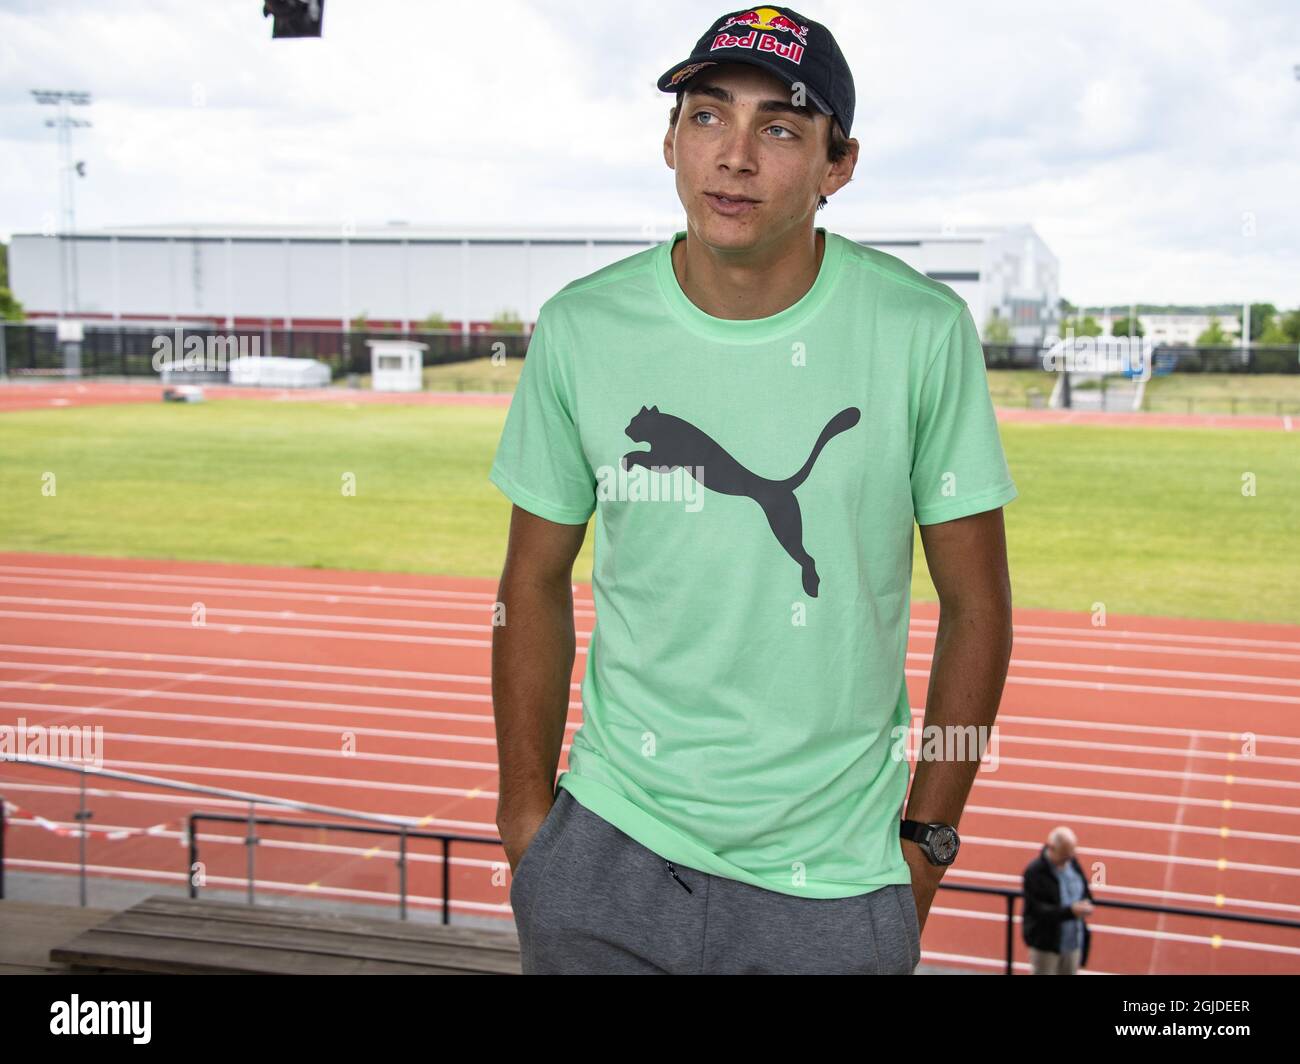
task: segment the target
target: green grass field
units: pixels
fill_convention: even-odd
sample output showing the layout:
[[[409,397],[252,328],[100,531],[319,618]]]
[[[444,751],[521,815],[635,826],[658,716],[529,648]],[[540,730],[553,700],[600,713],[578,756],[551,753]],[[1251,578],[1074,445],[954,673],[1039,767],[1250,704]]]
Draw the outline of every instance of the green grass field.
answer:
[[[1300,415],[1300,374],[1173,373],[1152,378],[1148,383],[1142,409],[1154,412],[1181,413],[1217,413],[1269,415]]]
[[[496,578],[504,555],[510,503],[485,479],[506,412],[501,408],[278,403],[228,400],[193,404],[124,405],[7,413],[0,417],[0,549],[424,572]],[[1300,565],[1295,548],[1300,519],[1300,439],[1291,434],[1245,430],[1201,430],[1005,424],[1001,431],[1020,497],[1005,509],[1016,606],[1087,611],[1098,601],[1112,612],[1300,623]],[[934,599],[917,535],[914,598]],[[591,571],[591,533],[574,574],[585,581]],[[1255,495],[1241,493],[1245,473],[1254,473]],[[46,473],[54,474],[55,495],[41,493]],[[342,493],[347,473],[355,475],[356,495]]]

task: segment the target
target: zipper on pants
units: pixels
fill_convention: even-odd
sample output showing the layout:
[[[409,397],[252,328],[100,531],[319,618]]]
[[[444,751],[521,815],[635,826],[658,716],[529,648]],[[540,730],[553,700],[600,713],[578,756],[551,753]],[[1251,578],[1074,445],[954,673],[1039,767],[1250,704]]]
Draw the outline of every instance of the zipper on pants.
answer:
[[[672,862],[666,862],[667,868],[672,877],[685,889],[689,892],[694,893],[690,888],[678,875]]]

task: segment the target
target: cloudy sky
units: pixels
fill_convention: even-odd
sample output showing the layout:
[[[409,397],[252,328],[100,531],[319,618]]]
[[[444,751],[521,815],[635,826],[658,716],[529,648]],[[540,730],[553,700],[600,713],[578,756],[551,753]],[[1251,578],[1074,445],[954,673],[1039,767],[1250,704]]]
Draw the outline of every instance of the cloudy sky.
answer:
[[[272,40],[258,0],[0,0],[0,236],[40,230],[58,216],[57,152],[31,88],[89,90],[93,128],[76,132],[76,153],[89,171],[77,186],[78,227],[184,222],[426,223],[681,225],[685,218],[659,148],[671,99],[654,84],[726,8],[695,3],[481,2],[463,5],[425,0],[327,0],[324,40]],[[854,71],[858,99],[853,134],[863,145],[855,178],[817,217],[828,228],[1033,223],[1062,263],[1062,294],[1076,303],[1265,301],[1300,306],[1300,3],[1294,0],[1054,3],[936,0],[925,3],[806,0],[802,13],[832,28]]]

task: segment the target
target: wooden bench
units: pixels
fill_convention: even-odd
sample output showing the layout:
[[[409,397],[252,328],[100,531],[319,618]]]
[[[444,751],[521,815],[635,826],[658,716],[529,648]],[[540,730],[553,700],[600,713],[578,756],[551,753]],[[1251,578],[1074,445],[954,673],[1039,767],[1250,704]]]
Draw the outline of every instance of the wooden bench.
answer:
[[[154,895],[49,951],[50,961],[80,972],[203,974],[520,974],[519,944],[516,932],[360,917],[287,908]]]

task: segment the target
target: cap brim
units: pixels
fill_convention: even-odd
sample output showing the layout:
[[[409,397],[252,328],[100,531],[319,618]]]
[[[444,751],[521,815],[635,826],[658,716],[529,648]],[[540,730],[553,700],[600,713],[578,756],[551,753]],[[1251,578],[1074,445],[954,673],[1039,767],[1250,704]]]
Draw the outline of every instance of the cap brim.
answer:
[[[729,56],[724,59],[707,61],[691,59],[673,66],[658,79],[657,86],[661,91],[676,93],[703,68],[728,63],[743,63],[755,66],[774,74],[791,87],[800,80],[798,73],[756,58],[752,59]],[[804,89],[809,99],[818,110],[827,115],[833,114],[832,110],[817,93],[805,84]]]
[[[704,67],[718,65],[715,61],[694,61],[688,60],[683,63],[676,64],[663,74],[657,81],[658,88],[662,91],[675,93],[681,87],[682,83],[688,80]]]

